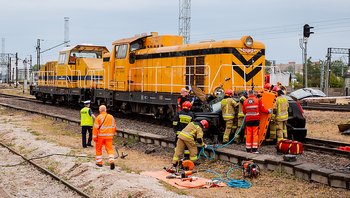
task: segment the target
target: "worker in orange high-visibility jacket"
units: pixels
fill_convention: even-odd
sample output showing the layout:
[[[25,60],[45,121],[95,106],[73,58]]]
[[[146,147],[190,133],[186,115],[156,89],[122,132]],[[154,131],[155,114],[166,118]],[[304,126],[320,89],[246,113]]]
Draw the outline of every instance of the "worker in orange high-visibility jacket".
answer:
[[[261,100],[260,100],[254,95],[254,91],[253,90],[249,90],[248,94],[248,98],[244,101],[242,110],[246,117],[246,148],[247,152],[249,152],[258,153],[257,148],[258,150],[258,136],[260,121],[260,115],[262,112],[265,113],[272,113],[272,109],[266,109],[263,104]]]
[[[107,114],[107,109],[105,105],[100,105],[99,110],[100,114],[96,117],[93,128],[93,140],[95,141],[96,147],[96,165],[100,167],[102,167],[103,163],[102,152],[102,146],[104,145],[107,152],[110,165],[110,167],[112,170],[115,168],[114,161],[114,155],[113,142],[113,138],[116,132],[116,122],[113,116],[109,114]]]

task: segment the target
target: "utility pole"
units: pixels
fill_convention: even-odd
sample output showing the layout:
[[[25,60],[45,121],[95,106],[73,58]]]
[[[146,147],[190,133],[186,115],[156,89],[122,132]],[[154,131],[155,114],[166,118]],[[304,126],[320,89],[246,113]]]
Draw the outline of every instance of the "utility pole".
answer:
[[[18,85],[18,82],[19,84],[18,79],[18,53],[15,54],[15,60],[16,58],[15,62],[16,68],[16,75],[15,86],[17,89]]]
[[[40,49],[40,39],[37,39],[37,48],[36,46],[37,54],[37,71],[41,70],[40,69],[40,52],[41,54]]]
[[[11,58],[12,57],[8,56],[8,77],[7,81],[10,86],[11,84]]]
[[[23,95],[27,89],[27,76],[28,78],[27,73],[27,63],[28,61],[26,57],[24,61],[23,60],[24,68],[24,75],[23,90]]]
[[[32,65],[33,67],[32,62],[32,55],[30,55],[29,62],[29,72],[28,70],[29,76],[29,82],[31,86],[32,84],[32,71],[33,73],[32,69],[33,71]]]

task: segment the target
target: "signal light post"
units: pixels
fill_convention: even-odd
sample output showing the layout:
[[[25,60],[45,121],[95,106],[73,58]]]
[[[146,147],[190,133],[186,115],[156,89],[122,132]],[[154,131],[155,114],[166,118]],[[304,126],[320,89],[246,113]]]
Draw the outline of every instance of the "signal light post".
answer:
[[[307,24],[305,24],[303,28],[303,35],[304,49],[303,47],[304,53],[304,69],[303,73],[304,77],[304,83],[303,83],[305,88],[308,87],[307,81],[308,79],[307,74],[308,76],[307,67],[307,42],[310,35],[311,34],[315,33],[310,31],[310,30],[315,27],[311,27]]]

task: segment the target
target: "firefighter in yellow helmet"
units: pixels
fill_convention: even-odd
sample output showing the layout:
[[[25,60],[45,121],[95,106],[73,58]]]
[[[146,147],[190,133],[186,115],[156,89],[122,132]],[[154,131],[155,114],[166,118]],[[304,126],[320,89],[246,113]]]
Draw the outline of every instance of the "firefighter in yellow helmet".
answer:
[[[202,120],[199,122],[195,121],[190,123],[179,133],[175,151],[172,162],[173,164],[173,168],[177,166],[181,156],[183,153],[186,145],[190,153],[190,160],[194,162],[197,161],[197,152],[198,154],[196,143],[197,141],[200,145],[205,146],[203,139],[203,129],[207,129],[209,126],[209,124],[207,120]]]
[[[278,91],[276,88],[278,95],[278,96],[276,100],[274,111],[275,115],[276,130],[277,136],[277,142],[285,138],[287,138],[287,127],[286,127],[288,119],[288,111],[289,105],[288,100],[285,96],[284,98],[284,91],[278,88]]]
[[[223,139],[223,143],[227,143],[229,141],[229,137],[231,133],[233,127],[233,123],[235,112],[235,107],[239,105],[238,104],[232,97],[233,95],[233,91],[230,89],[229,89],[225,91],[225,95],[224,99],[221,102],[221,106],[222,114],[223,118],[226,123],[225,133],[224,134]]]

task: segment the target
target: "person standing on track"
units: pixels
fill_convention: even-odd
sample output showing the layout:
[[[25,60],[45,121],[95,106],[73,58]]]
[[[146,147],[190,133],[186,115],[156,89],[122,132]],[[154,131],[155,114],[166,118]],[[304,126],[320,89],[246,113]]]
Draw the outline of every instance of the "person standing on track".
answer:
[[[107,109],[105,105],[101,105],[99,108],[100,115],[97,116],[93,127],[93,139],[96,144],[96,165],[100,167],[102,167],[103,163],[102,154],[102,146],[104,145],[107,152],[110,165],[110,169],[112,170],[115,168],[114,159],[113,138],[116,132],[116,124],[115,120],[113,116],[107,113]]]
[[[82,144],[83,148],[87,148],[87,146],[89,146],[93,147],[91,143],[92,139],[92,131],[93,121],[95,118],[95,117],[90,108],[90,100],[84,102],[84,108],[81,109],[80,113],[81,117],[81,121],[80,124],[82,129],[81,134],[82,132]],[[86,135],[87,131],[89,135],[88,137],[88,141],[86,143]]]
[[[257,148],[258,150],[258,136],[260,121],[260,114],[263,113],[272,113],[272,110],[270,109],[267,110],[264,106],[261,100],[260,100],[254,95],[254,91],[253,90],[249,90],[248,94],[248,98],[244,101],[243,106],[243,112],[246,116],[246,148],[247,152],[249,152],[258,153]]]

